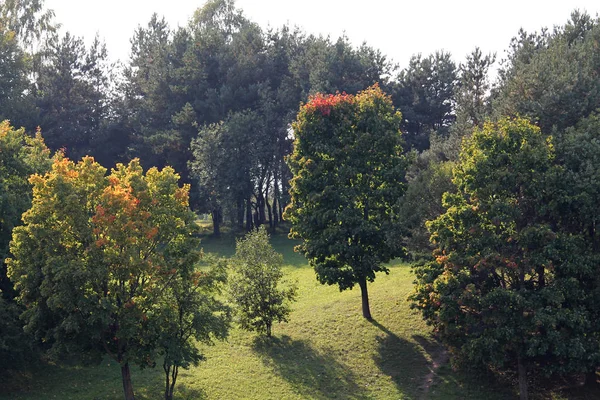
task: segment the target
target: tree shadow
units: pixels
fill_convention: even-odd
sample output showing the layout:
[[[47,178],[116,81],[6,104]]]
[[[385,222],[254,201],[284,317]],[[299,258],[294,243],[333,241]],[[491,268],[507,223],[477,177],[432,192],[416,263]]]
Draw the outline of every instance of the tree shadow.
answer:
[[[458,397],[462,399],[480,399],[484,394],[489,400],[496,399],[513,399],[516,395],[510,382],[502,382],[491,372],[484,368],[474,367],[459,369],[453,369],[450,365],[450,357],[444,345],[434,338],[420,335],[413,335],[412,338],[429,357],[427,378],[419,388],[420,397],[424,399],[429,392],[437,392],[438,397],[451,396]]]
[[[208,397],[204,389],[198,388],[191,388],[183,384],[177,384],[174,397],[177,400],[200,400],[207,399]]]
[[[253,349],[261,358],[264,364],[270,367],[274,373],[287,381],[299,395],[305,398],[326,399],[361,399],[369,397],[365,389],[356,383],[356,376],[343,365],[330,355],[316,350],[303,340],[294,340],[285,335],[280,337],[254,339]]]
[[[427,377],[431,372],[431,362],[425,357],[424,352],[419,345],[399,337],[393,332],[373,319],[371,323],[386,335],[383,337],[377,337],[378,345],[377,353],[374,357],[374,361],[381,371],[392,379],[399,391],[410,399],[415,399],[419,398],[424,394],[424,390],[423,386]]]

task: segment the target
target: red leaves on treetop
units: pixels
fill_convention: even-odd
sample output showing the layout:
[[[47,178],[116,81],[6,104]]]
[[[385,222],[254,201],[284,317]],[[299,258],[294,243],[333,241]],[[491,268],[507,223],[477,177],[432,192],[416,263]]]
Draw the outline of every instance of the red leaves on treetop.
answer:
[[[313,112],[319,110],[323,116],[329,116],[333,108],[340,104],[345,103],[350,103],[354,101],[354,96],[344,93],[346,92],[339,93],[339,92],[334,95],[332,94],[327,95],[319,93],[315,95],[310,97],[308,103],[303,106],[308,111]]]

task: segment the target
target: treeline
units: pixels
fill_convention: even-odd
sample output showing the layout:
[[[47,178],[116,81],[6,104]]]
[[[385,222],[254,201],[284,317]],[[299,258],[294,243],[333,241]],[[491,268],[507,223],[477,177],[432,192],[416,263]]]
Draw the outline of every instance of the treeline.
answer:
[[[519,32],[511,43],[493,84],[488,76],[496,57],[476,49],[458,66],[447,52],[413,56],[404,70],[367,44],[355,47],[344,37],[333,40],[288,27],[265,30],[246,18],[231,0],[212,0],[196,11],[186,27],[172,28],[156,15],[132,36],[131,58],[121,65],[110,63],[106,47],[97,39],[88,49],[81,38],[59,34],[52,15],[36,0],[10,0],[0,5],[0,119],[33,133],[39,125],[48,148],[76,160],[88,154],[107,167],[138,157],[144,167],[174,167],[183,183],[192,183],[191,205],[197,212],[211,214],[216,235],[222,223],[248,231],[260,225],[278,226],[288,203],[291,174],[285,159],[292,151],[294,133],[291,127],[301,104],[317,93],[358,93],[378,83],[400,112],[404,152],[411,163],[402,179],[405,189],[395,204],[384,204],[397,212],[388,236],[397,238],[409,257],[431,259],[432,250],[438,259],[417,269],[419,284],[413,300],[450,346],[465,359],[499,367],[517,367],[523,380],[529,370],[563,374],[596,371],[598,346],[596,283],[599,215],[597,181],[597,110],[600,103],[600,21],[577,11],[565,25],[536,33]],[[5,264],[11,232],[31,203],[25,176],[45,169],[49,156],[39,137],[26,139],[6,124],[1,125],[6,148],[23,149],[1,165],[1,237],[3,312],[10,315],[0,321],[17,321],[11,283],[7,281]],[[479,318],[490,310],[484,306],[511,302],[518,311],[491,324]],[[483,259],[495,267],[488,275],[478,273]],[[557,349],[560,342],[572,344],[569,349],[584,349],[577,354]],[[515,328],[497,338],[494,327]],[[577,307],[578,315],[553,312]],[[478,299],[468,307],[474,312],[465,314],[465,300]],[[457,270],[456,286],[445,285]],[[482,339],[474,346],[469,332]],[[544,312],[545,321],[530,318]],[[566,261],[567,254],[582,255]],[[464,316],[461,326],[451,325]]]
[[[402,71],[379,51],[365,44],[355,48],[346,37],[334,39],[311,35],[292,27],[264,30],[244,16],[231,0],[211,0],[194,13],[186,27],[173,28],[157,15],[135,31],[131,39],[131,56],[123,64],[110,62],[106,48],[97,38],[88,49],[83,40],[68,33],[59,35],[52,13],[44,10],[42,1],[13,0],[2,5],[2,66],[0,119],[9,119],[14,127],[24,126],[30,132],[40,126],[49,149],[64,151],[65,155],[75,160],[90,154],[103,165],[112,166],[138,156],[145,167],[171,165],[180,173],[183,182],[193,182],[192,204],[198,212],[212,214],[216,234],[223,221],[247,230],[264,223],[277,225],[288,202],[289,171],[283,160],[291,151],[292,135],[290,128],[301,102],[306,102],[310,94],[345,92],[354,94],[376,83],[393,96],[394,103],[403,113],[403,130],[408,147],[421,151],[428,148],[432,131],[445,138],[454,122],[469,119],[480,120],[488,88],[487,72],[492,60],[476,50],[464,65],[456,65],[448,53],[440,52],[427,56],[416,55]]]

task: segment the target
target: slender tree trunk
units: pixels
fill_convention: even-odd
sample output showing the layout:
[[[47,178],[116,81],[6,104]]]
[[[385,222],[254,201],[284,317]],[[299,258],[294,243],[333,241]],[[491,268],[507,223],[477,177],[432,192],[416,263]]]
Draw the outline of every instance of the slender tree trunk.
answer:
[[[278,210],[277,206],[278,202],[279,191],[277,179],[277,170],[274,171],[273,182],[273,187],[274,191],[273,194],[273,203],[272,207],[273,211],[273,227],[277,227],[279,220]]]
[[[522,361],[521,357],[518,357],[518,372],[519,392],[520,400],[528,400],[528,392],[527,377],[527,373],[526,368]]]
[[[121,365],[121,369],[123,386],[124,390],[125,400],[135,400],[135,398],[132,384],[131,379],[129,364],[127,363]]]
[[[165,360],[163,364],[163,369],[165,373],[165,390],[164,394],[165,396],[165,400],[171,400],[169,388],[170,388],[170,364],[169,366]]]
[[[362,308],[363,317],[368,320],[372,320],[372,316],[371,316],[368,296],[367,283],[366,278],[360,278],[358,282],[361,290]]]
[[[597,372],[595,366],[594,368],[586,374],[586,379],[585,384],[594,386],[597,385]]]
[[[279,197],[278,201],[279,217],[279,221],[280,223],[284,222],[283,215],[283,208],[281,200],[281,197]]]
[[[169,399],[166,400],[171,400],[173,399],[174,389],[178,375],[178,370],[179,366],[175,365],[174,365],[171,372],[171,384],[169,388]]]
[[[272,324],[269,320],[267,323],[266,321],[266,336],[270,338],[272,334]]]
[[[257,226],[264,224],[266,219],[265,206],[265,198],[261,188],[259,192],[257,199],[257,209],[258,221]]]
[[[265,198],[265,201],[267,209],[269,222],[269,226],[272,230],[273,226],[273,221],[272,208],[268,200],[268,198]]]
[[[212,212],[213,230],[214,237],[215,236],[220,236],[220,224],[221,218],[220,211],[218,208],[214,208]]]
[[[238,220],[237,223],[240,230],[244,229],[244,200],[240,198],[238,198],[237,203],[237,216]]]
[[[246,231],[249,232],[253,229],[252,216],[252,210],[251,201],[249,197],[246,201]]]

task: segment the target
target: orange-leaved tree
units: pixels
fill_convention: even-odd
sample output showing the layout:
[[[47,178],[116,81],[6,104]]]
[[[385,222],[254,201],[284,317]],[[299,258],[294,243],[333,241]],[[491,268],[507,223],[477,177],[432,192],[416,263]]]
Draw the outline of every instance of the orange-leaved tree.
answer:
[[[193,278],[193,267],[200,256],[198,240],[193,237],[195,216],[188,208],[188,186],[178,187],[178,174],[168,167],[160,171],[153,168],[144,173],[137,159],[127,165],[119,164],[107,177],[106,170],[89,156],[76,164],[64,157],[56,157],[50,173],[32,176],[33,190],[33,206],[23,216],[24,225],[14,230],[11,252],[14,256],[9,262],[9,274],[19,292],[19,300],[27,306],[24,315],[28,328],[55,353],[81,354],[96,361],[107,355],[120,363],[126,400],[134,399],[129,365],[152,366],[159,355],[163,352],[165,315],[171,315],[173,304],[165,299],[173,298],[174,291],[180,291],[181,277]],[[179,359],[169,359],[176,365]],[[176,328],[168,331],[179,333]]]

